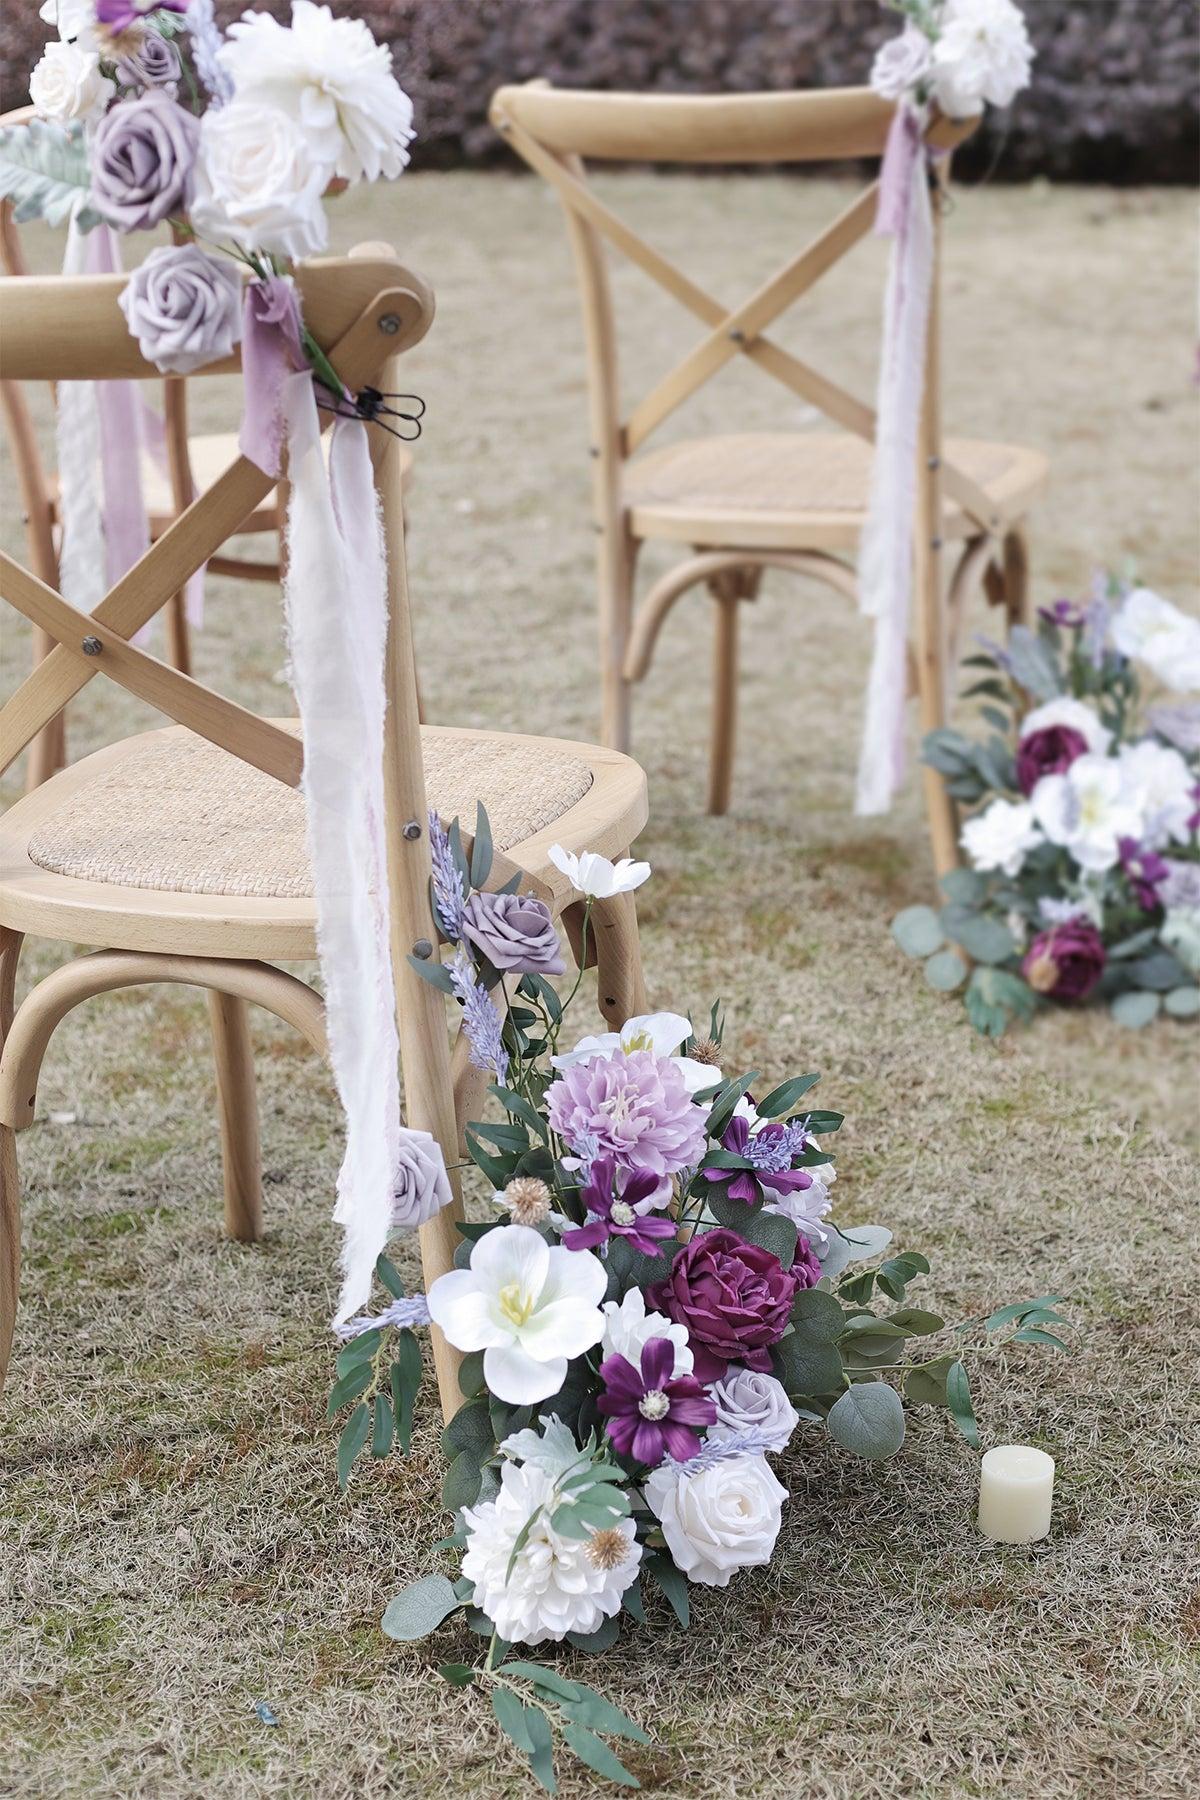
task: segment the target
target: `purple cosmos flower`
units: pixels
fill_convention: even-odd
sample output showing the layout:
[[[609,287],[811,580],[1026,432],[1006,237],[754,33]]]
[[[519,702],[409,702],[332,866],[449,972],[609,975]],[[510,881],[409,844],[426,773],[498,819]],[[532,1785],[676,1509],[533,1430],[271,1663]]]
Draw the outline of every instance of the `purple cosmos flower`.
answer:
[[[1039,617],[1048,624],[1060,627],[1079,628],[1084,623],[1084,607],[1079,603],[1067,598],[1059,598],[1049,606],[1039,606],[1038,611]]]
[[[657,1253],[661,1242],[676,1236],[677,1224],[671,1219],[655,1213],[638,1214],[637,1205],[657,1195],[660,1187],[659,1176],[647,1171],[631,1170],[620,1193],[616,1193],[617,1164],[613,1156],[605,1156],[592,1164],[582,1197],[589,1216],[586,1225],[563,1233],[562,1244],[569,1250],[589,1250],[615,1237],[623,1237],[640,1253],[651,1256]]]
[[[1120,863],[1140,907],[1147,912],[1155,911],[1159,905],[1158,886],[1167,879],[1170,871],[1165,859],[1153,851],[1142,846],[1138,840],[1131,837],[1118,837],[1117,844]]]
[[[1200,783],[1196,783],[1191,790],[1190,797],[1193,803],[1194,809],[1186,822],[1186,829],[1193,834],[1200,832]]]
[[[95,13],[98,22],[108,27],[110,33],[117,34],[125,31],[152,11],[162,10],[180,14],[186,13],[190,0],[96,0]]]
[[[580,1156],[586,1142],[599,1156],[613,1156],[619,1166],[663,1177],[699,1162],[706,1147],[705,1111],[693,1102],[679,1063],[646,1051],[617,1051],[608,1056],[574,1064],[564,1069],[546,1092],[547,1115],[551,1128]]]
[[[809,1187],[813,1180],[806,1170],[793,1170],[792,1163],[807,1147],[808,1135],[802,1124],[768,1123],[752,1136],[748,1122],[744,1117],[734,1116],[720,1140],[724,1149],[747,1160],[753,1166],[743,1169],[710,1168],[703,1171],[710,1184],[724,1185],[728,1197],[753,1205],[770,1195],[778,1196]]]
[[[701,1449],[697,1428],[715,1423],[717,1408],[693,1374],[672,1378],[676,1346],[668,1338],[649,1338],[642,1346],[639,1371],[624,1355],[615,1354],[605,1359],[599,1370],[606,1389],[597,1399],[598,1410],[608,1417],[607,1432],[619,1453],[648,1466],[657,1466],[667,1456],[686,1462]]]

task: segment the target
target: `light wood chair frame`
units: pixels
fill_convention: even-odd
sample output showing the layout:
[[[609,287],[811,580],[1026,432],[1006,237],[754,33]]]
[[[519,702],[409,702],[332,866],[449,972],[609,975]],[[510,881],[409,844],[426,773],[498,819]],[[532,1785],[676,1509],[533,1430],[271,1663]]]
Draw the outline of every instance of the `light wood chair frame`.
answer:
[[[71,1008],[94,995],[147,982],[183,982],[207,989],[214,1036],[223,1147],[226,1225],[233,1238],[255,1239],[261,1232],[260,1170],[248,1004],[262,1005],[295,1027],[320,1054],[326,1050],[322,1002],[304,982],[263,960],[311,957],[315,951],[311,904],[154,893],[72,881],[68,900],[54,901],[55,884],[30,864],[0,887],[0,1381],[7,1371],[17,1302],[21,1230],[15,1134],[33,1122],[37,1080],[51,1032]],[[0,710],[0,773],[100,673],[170,718],[293,788],[300,782],[303,750],[299,739],[129,642],[275,484],[241,457],[189,506],[90,615],[80,615],[39,574],[0,554],[0,591],[54,646]],[[388,546],[385,802],[392,955],[407,1120],[436,1137],[450,1169],[453,1203],[420,1229],[420,1251],[426,1285],[452,1266],[462,1212],[459,1162],[464,1124],[480,1113],[487,1079],[471,1066],[461,1030],[451,1052],[443,995],[415,973],[407,957],[420,940],[438,941],[430,903],[430,856],[414,653],[404,554],[401,444],[388,433],[372,429],[372,458]],[[308,263],[298,273],[306,322],[348,387],[398,388],[401,356],[429,328],[432,293],[383,246],[371,245],[345,259]],[[125,277],[0,279],[0,320],[6,380],[142,378],[150,374],[116,304]],[[609,855],[625,852],[646,820],[645,779],[628,759],[593,752],[593,787],[571,813],[576,827]],[[592,919],[601,1008],[614,1024],[646,1008],[634,905],[630,895],[598,904]],[[14,1006],[18,957],[25,933],[80,941],[77,906],[90,904],[103,914],[103,946],[60,967]],[[546,898],[578,945],[578,903],[544,854],[557,835],[552,826],[494,863],[493,884],[520,873],[523,887]],[[50,812],[84,767],[121,756],[129,739],[59,774],[21,802],[26,818]],[[445,1416],[459,1406],[459,1355],[434,1329],[433,1353]],[[204,375],[237,371],[237,357],[203,370]]]
[[[628,750],[632,687],[646,675],[663,622],[685,592],[705,582],[716,603],[709,809],[721,814],[729,805],[736,715],[738,608],[756,596],[763,571],[773,567],[815,579],[854,601],[857,582],[852,564],[836,552],[846,544],[845,516],[817,519],[803,543],[750,547],[693,541],[693,555],[661,576],[635,609],[635,573],[641,541],[669,534],[640,524],[624,493],[626,466],[648,438],[711,378],[738,356],[848,432],[871,443],[875,434],[875,411],[841,384],[774,342],[767,330],[872,230],[880,184],[875,179],[816,237],[743,301],[732,307],[704,290],[601,199],[587,180],[587,162],[630,161],[704,166],[851,160],[881,157],[895,110],[867,89],[692,97],[561,90],[541,80],[497,90],[489,118],[511,148],[553,188],[563,206],[582,298],[587,357],[598,578],[603,742]],[[917,691],[923,733],[945,723],[964,601],[982,577],[991,600],[1019,620],[1028,610],[1024,529],[972,477],[944,457],[942,444],[940,299],[942,208],[935,207],[934,295],[926,348],[925,400],[920,432],[910,687]],[[621,412],[616,329],[606,247],[620,252],[703,325],[703,337],[629,412]],[[958,829],[955,808],[935,771],[922,771],[937,872],[956,866]],[[927,132],[941,192],[948,179],[950,155],[978,123],[934,118]],[[946,500],[957,506],[970,524],[947,589],[942,575]]]

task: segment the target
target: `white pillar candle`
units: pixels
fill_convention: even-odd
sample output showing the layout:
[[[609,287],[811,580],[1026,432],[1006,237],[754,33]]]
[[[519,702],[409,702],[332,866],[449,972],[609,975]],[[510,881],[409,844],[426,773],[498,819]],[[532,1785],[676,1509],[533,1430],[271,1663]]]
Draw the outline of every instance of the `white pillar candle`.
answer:
[[[1022,1445],[1002,1445],[988,1450],[982,1458],[978,1518],[979,1530],[992,1541],[1003,1543],[1031,1543],[1046,1537],[1050,1530],[1055,1463],[1052,1457],[1040,1449]]]

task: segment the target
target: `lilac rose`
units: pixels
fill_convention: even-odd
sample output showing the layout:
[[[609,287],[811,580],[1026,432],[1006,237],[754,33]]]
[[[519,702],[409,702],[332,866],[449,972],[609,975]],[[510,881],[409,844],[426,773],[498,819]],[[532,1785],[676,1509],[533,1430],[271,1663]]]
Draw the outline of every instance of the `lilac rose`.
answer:
[[[148,29],[143,38],[116,59],[115,70],[117,81],[124,87],[144,90],[158,88],[173,96],[182,73],[179,53],[173,43],[156,31]]]
[[[501,971],[558,975],[566,971],[560,941],[549,908],[542,900],[513,893],[474,892],[467,903],[463,915],[463,934]]]
[[[194,244],[156,248],[132,274],[118,301],[144,358],[165,372],[184,374],[231,354],[242,333],[242,282],[234,264],[212,256]]]
[[[1047,998],[1067,1003],[1080,1002],[1088,997],[1100,979],[1106,965],[1106,952],[1098,930],[1087,919],[1077,918],[1040,933],[1032,942],[1022,964],[1022,972],[1031,989]]]
[[[1019,743],[1016,760],[1016,775],[1019,788],[1024,795],[1029,796],[1043,776],[1065,772],[1077,758],[1088,751],[1088,743],[1079,731],[1067,725],[1057,724],[1033,731]]]
[[[199,121],[161,88],[153,88],[112,108],[97,125],[91,152],[92,183],[91,200],[97,211],[120,231],[152,229],[173,213],[183,213],[188,205],[199,138]]]
[[[430,1133],[407,1127],[401,1132],[397,1167],[393,1187],[393,1229],[398,1230],[414,1229],[424,1224],[451,1201],[452,1196],[440,1147]]]
[[[729,1229],[717,1228],[697,1235],[676,1254],[669,1276],[646,1289],[647,1306],[686,1326],[697,1378],[707,1383],[723,1380],[730,1362],[768,1373],[771,1368],[770,1349],[785,1333],[796,1292],[818,1280],[807,1260],[798,1260],[792,1270],[785,1270],[777,1257],[763,1247],[747,1242]]]

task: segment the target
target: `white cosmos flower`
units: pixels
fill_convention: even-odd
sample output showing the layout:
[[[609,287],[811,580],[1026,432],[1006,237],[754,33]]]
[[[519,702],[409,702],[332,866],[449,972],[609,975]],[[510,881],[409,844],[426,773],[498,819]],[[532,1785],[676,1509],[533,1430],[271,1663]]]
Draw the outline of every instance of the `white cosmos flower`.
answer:
[[[468,1270],[452,1270],[435,1281],[427,1296],[431,1315],[450,1343],[464,1351],[483,1350],[485,1384],[496,1397],[512,1405],[535,1404],[555,1393],[565,1379],[568,1361],[598,1344],[604,1327],[599,1305],[606,1288],[606,1272],[597,1257],[551,1246],[532,1228],[515,1224],[496,1227],[475,1242]]]
[[[604,1329],[601,1346],[603,1358],[616,1354],[624,1356],[635,1368],[640,1367],[641,1351],[644,1344],[654,1338],[667,1338],[674,1344],[675,1354],[672,1379],[692,1373],[694,1363],[686,1326],[656,1312],[647,1313],[643,1291],[635,1286],[629,1289],[620,1303],[609,1301],[603,1305]]]
[[[627,1021],[620,1031],[586,1036],[578,1040],[573,1049],[551,1058],[552,1066],[559,1069],[598,1058],[608,1059],[617,1051],[631,1052],[647,1049],[660,1059],[668,1058],[675,1062],[683,1075],[690,1095],[718,1086],[722,1078],[719,1068],[680,1054],[682,1044],[692,1036],[692,1024],[682,1015],[665,1012],[634,1017]]]
[[[1088,751],[1098,754],[1107,753],[1112,741],[1112,734],[1102,723],[1095,711],[1085,703],[1070,696],[1060,696],[1032,710],[1022,719],[1019,734],[1022,741],[1034,732],[1056,726],[1062,726],[1075,730],[1084,740]]]
[[[609,898],[636,889],[650,876],[650,864],[624,858],[615,863],[596,852],[584,852],[577,856],[567,851],[560,845],[552,845],[548,852],[550,861],[569,879],[576,890],[588,897],[599,899]]]
[[[101,115],[116,92],[116,85],[101,73],[99,57],[93,51],[73,42],[53,41],[47,45],[29,78],[29,95],[40,118],[60,123],[94,118]]]
[[[1146,740],[1120,749],[1118,764],[1124,778],[1127,796],[1142,818],[1141,841],[1153,849],[1159,849],[1172,840],[1185,845],[1190,839],[1189,821],[1196,808],[1192,795],[1195,782],[1186,762],[1178,750]]]
[[[202,119],[190,217],[198,232],[212,239],[231,238],[245,249],[273,252],[296,260],[323,250],[329,238],[322,198],[332,166],[315,163],[303,131],[293,117],[279,108],[237,98],[228,105],[209,108]]]
[[[1118,838],[1139,836],[1141,825],[1139,810],[1129,801],[1125,780],[1117,759],[1088,754],[1078,757],[1066,772],[1044,776],[1033,790],[1030,803],[1039,825],[1051,842],[1065,847],[1081,869],[1102,873],[1118,861]]]
[[[377,44],[363,20],[333,17],[329,7],[306,0],[293,0],[291,28],[283,26],[267,14],[253,11],[232,24],[216,59],[233,81],[236,100],[280,108],[292,115],[309,146],[313,163],[350,181],[397,177],[409,161],[407,147],[413,136],[411,101],[393,77],[391,51]]]
[[[1143,662],[1163,684],[1177,692],[1200,691],[1200,621],[1186,614],[1148,588],[1137,588],[1128,595],[1112,622],[1111,635],[1116,647],[1124,656]]]
[[[960,840],[975,869],[983,872],[1000,871],[1011,878],[1018,874],[1029,852],[1043,841],[1030,802],[1012,802],[996,797],[984,811],[975,815],[964,824]]]
[[[939,107],[951,118],[966,118],[981,113],[985,102],[1002,107],[1008,106],[1019,91],[1028,85],[1034,53],[1021,12],[1012,0],[947,0],[939,22],[939,34],[933,50],[934,90]]]
[[[912,92],[931,70],[933,59],[933,47],[926,34],[910,21],[899,36],[886,42],[877,53],[870,72],[870,86],[882,98],[895,101]]]
[[[690,1476],[677,1465],[665,1463],[651,1473],[645,1484],[646,1499],[659,1520],[674,1563],[690,1580],[707,1586],[726,1587],[737,1568],[768,1563],[781,1525],[781,1507],[788,1494],[761,1455],[732,1456]]]
[[[559,1536],[550,1523],[547,1504],[553,1497],[555,1477],[538,1465],[507,1463],[502,1466],[500,1492],[493,1500],[463,1511],[468,1536],[461,1573],[474,1583],[473,1603],[484,1611],[504,1640],[532,1645],[561,1640],[568,1632],[591,1633],[619,1611],[624,1591],[636,1577],[641,1554],[632,1519],[615,1517],[604,1533],[606,1554],[597,1554],[594,1534],[583,1539]],[[521,1532],[536,1512],[536,1521],[521,1549],[515,1549]]]

